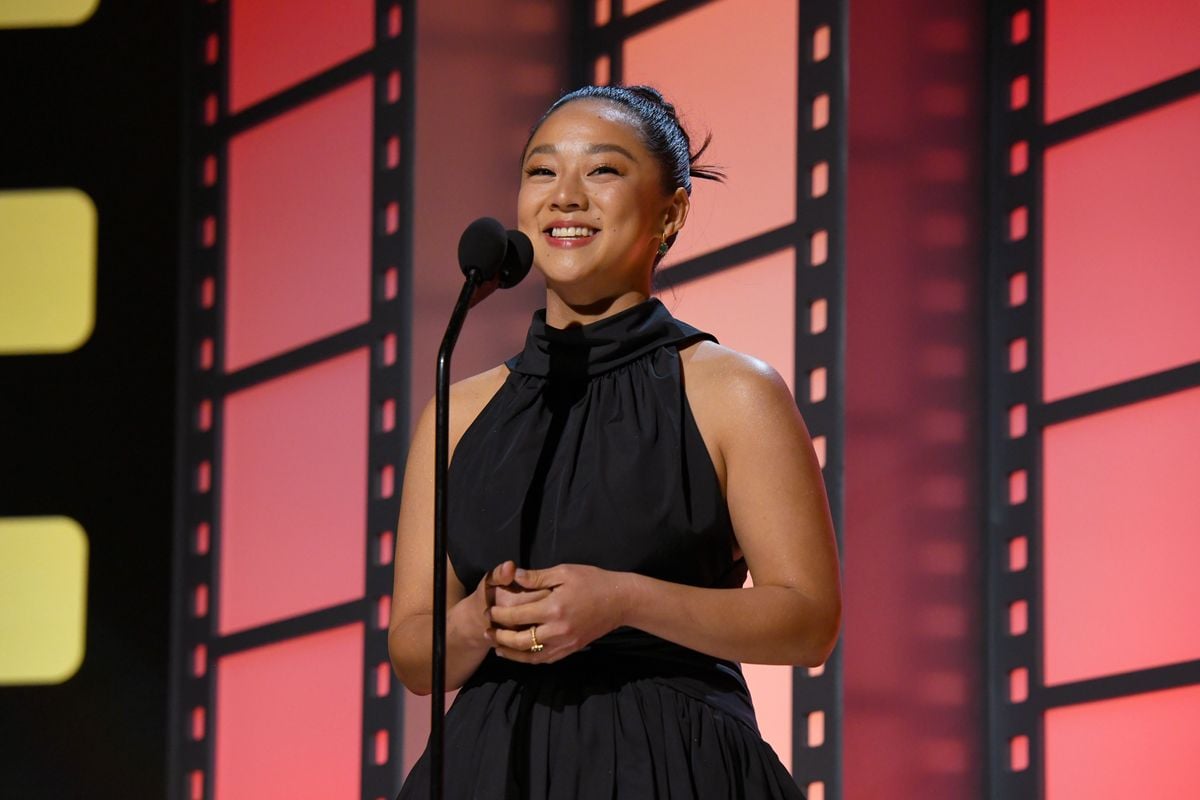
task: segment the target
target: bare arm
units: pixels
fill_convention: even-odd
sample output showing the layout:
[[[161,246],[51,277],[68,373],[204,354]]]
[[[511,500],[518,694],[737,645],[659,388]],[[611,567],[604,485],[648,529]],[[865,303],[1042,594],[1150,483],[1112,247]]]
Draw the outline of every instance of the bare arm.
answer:
[[[840,625],[841,597],[836,540],[821,472],[808,431],[782,378],[767,365],[727,351],[705,356],[698,352],[688,373],[698,391],[689,393],[698,422],[718,446],[719,471],[725,474],[727,500],[736,536],[755,584],[750,588],[715,590],[673,584],[638,575],[628,575],[626,624],[715,656],[754,663],[817,665],[824,662],[833,648]]]
[[[616,573],[581,565],[564,565],[517,574],[518,583],[528,588],[553,588],[548,599],[517,608],[493,610],[493,619],[511,629],[540,623],[539,638],[547,647],[541,654],[527,653],[527,633],[493,630],[500,655],[520,661],[554,661],[619,625],[628,625],[713,656],[748,662],[816,665],[824,661],[834,646],[840,624],[841,600],[838,558],[824,485],[808,433],[783,380],[766,365],[722,348],[710,349],[704,357],[696,356],[688,373],[690,402],[723,481],[734,528],[755,584],[751,588],[709,589],[671,583],[631,573]]]
[[[426,695],[432,690],[432,618],[433,592],[432,577],[434,501],[433,497],[435,405],[430,401],[417,423],[406,464],[397,533],[393,595],[389,633],[389,654],[398,677],[413,692]],[[487,654],[490,644],[483,634],[489,623],[486,613],[494,591],[488,584],[511,582],[514,565],[506,561],[469,593],[447,564],[447,598],[446,688],[458,688],[469,678]],[[504,380],[503,366],[455,385],[451,392],[451,449]]]

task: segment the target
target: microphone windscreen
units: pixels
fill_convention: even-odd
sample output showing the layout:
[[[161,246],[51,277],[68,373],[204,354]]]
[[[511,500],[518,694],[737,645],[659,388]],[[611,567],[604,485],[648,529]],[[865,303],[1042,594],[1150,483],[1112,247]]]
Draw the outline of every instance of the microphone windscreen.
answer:
[[[496,275],[504,259],[508,243],[505,228],[500,222],[492,218],[486,217],[475,220],[467,227],[460,238],[458,249],[459,266],[465,275],[469,275],[472,270],[478,270],[480,281],[485,282],[492,280]]]
[[[528,273],[531,267],[533,259],[533,247],[529,237],[519,230],[508,230],[506,234],[507,238],[507,246],[504,258],[500,267],[499,278],[499,288],[511,288],[520,282]]]

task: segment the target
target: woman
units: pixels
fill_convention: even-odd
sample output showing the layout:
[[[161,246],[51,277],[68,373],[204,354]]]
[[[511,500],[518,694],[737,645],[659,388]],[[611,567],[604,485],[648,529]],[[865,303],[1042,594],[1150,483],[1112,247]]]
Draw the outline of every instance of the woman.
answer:
[[[535,127],[524,150],[518,205],[519,228],[533,240],[536,266],[546,280],[546,308],[535,313],[523,351],[505,363],[452,387],[446,686],[461,688],[446,720],[446,790],[449,798],[802,797],[801,793],[759,733],[738,662],[819,665],[836,641],[840,617],[839,567],[822,476],[807,432],[786,385],[768,365],[719,345],[711,336],[675,319],[651,293],[651,274],[687,221],[692,177],[720,177],[700,167],[671,105],[649,87],[587,87],[560,98]],[[428,406],[416,427],[403,487],[389,644],[393,665],[404,684],[418,694],[431,691],[433,405]],[[416,764],[399,797],[428,796],[428,751]],[[748,567],[754,586],[742,589]]]

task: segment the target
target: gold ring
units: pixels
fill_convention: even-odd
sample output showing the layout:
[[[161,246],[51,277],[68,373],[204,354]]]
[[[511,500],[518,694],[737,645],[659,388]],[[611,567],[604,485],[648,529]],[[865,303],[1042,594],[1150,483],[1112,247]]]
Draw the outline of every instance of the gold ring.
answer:
[[[538,642],[536,635],[536,624],[530,628],[530,632],[532,644],[529,651],[533,653],[538,653],[544,649],[544,645]]]

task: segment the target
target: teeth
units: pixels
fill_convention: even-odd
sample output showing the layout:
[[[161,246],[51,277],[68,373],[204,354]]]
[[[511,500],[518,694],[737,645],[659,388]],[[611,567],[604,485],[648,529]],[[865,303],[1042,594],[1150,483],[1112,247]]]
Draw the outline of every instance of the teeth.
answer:
[[[559,238],[569,238],[586,237],[594,234],[595,230],[587,227],[571,226],[573,227],[553,227],[550,231],[552,237]]]

